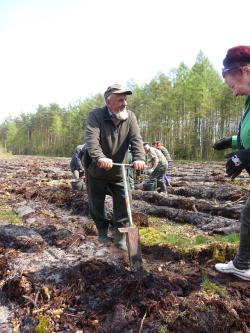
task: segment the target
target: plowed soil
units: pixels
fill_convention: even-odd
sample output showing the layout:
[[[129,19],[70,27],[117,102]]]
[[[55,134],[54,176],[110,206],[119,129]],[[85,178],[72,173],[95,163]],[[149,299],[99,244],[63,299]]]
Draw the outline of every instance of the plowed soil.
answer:
[[[89,216],[86,190],[81,191],[73,191],[70,184],[71,176],[68,165],[69,159],[46,158],[30,156],[14,156],[12,159],[0,159],[1,206],[13,210],[22,219],[22,224],[10,225],[7,218],[0,216],[0,332],[40,333],[53,332],[70,333],[171,333],[213,333],[250,332],[250,282],[239,279],[231,275],[222,275],[214,270],[215,260],[207,249],[189,256],[167,247],[142,245],[142,252],[144,271],[140,274],[132,272],[129,265],[127,253],[117,249],[111,243],[106,246],[99,244],[96,238],[95,225]],[[139,183],[133,195],[133,217],[139,228],[146,225],[150,225],[149,216],[156,216],[169,219],[175,223],[190,223],[194,225],[194,232],[226,233],[232,226],[232,230],[239,230],[239,214],[248,195],[249,176],[244,173],[238,182],[233,183],[224,177],[224,165],[220,163],[176,163],[170,171],[171,186],[166,194],[143,192]],[[108,215],[112,215],[112,199],[107,195],[106,208]],[[204,287],[204,277],[219,289],[211,290]],[[236,251],[228,251],[226,259],[230,260]],[[216,219],[220,219],[222,226],[216,226]]]

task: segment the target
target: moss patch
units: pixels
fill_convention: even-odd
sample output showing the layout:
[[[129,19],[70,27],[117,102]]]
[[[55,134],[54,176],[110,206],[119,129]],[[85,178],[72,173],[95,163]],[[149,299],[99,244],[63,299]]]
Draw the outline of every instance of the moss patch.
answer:
[[[38,318],[38,325],[34,328],[35,333],[52,333],[54,331],[53,328],[52,322],[49,317],[50,316],[44,315],[40,315]]]
[[[213,254],[213,259],[221,261],[225,260],[226,253],[235,251],[239,243],[239,235],[234,233],[229,235],[217,236],[219,235],[211,236],[190,225],[174,223],[166,219],[155,218],[149,217],[149,227],[140,229],[141,244],[145,246],[161,246],[170,248],[172,250],[186,254],[190,254],[197,253],[208,250]]]
[[[14,224],[22,224],[23,222],[21,218],[9,207],[6,204],[3,197],[2,199],[1,197],[0,202],[0,220],[7,223]]]
[[[204,275],[203,278],[202,284],[202,288],[207,294],[212,295],[216,295],[216,294],[224,297],[228,296],[228,294],[226,288],[220,286],[214,283],[208,279],[207,275]]]

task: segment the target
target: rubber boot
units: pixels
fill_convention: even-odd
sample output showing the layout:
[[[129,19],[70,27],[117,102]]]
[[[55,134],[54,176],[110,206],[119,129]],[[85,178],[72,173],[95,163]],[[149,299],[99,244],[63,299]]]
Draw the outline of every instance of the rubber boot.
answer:
[[[126,239],[126,235],[125,233],[121,233],[117,228],[114,228],[112,232],[114,243],[114,245],[118,248],[123,250],[126,251],[128,250],[127,245]]]
[[[98,229],[98,240],[99,242],[104,244],[109,242],[110,240],[107,234],[108,234],[108,230],[106,229]]]
[[[166,193],[167,192],[167,188],[165,182],[163,181],[158,181],[158,187],[159,185],[158,192],[161,193]]]

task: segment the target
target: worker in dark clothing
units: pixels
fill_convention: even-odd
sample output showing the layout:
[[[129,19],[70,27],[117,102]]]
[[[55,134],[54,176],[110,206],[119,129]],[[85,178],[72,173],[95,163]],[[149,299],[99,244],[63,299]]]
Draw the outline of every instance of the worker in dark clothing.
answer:
[[[79,178],[84,176],[84,171],[83,160],[86,148],[86,146],[84,143],[83,145],[79,145],[77,146],[70,162],[70,166],[71,172],[72,172],[75,179],[79,179]]]
[[[132,163],[134,170],[143,170],[145,163],[145,154],[143,148],[143,144],[135,114],[131,111],[127,109],[127,95],[133,94],[129,89],[123,88],[118,84],[114,84],[105,90],[104,97],[106,105],[104,107],[95,109],[90,112],[87,118],[85,132],[86,147],[91,160],[87,171],[88,193],[90,213],[97,227],[98,237],[99,242],[104,243],[109,242],[108,233],[109,225],[113,225],[113,237],[115,246],[126,251],[126,239],[124,234],[119,231],[119,227],[125,227],[129,225],[128,213],[126,207],[124,186],[123,183],[122,170],[120,166],[114,166],[113,163],[128,163],[128,151],[129,145],[131,145],[132,159]],[[111,193],[113,201],[113,217],[110,221],[105,214],[104,203],[107,192],[107,186]]]

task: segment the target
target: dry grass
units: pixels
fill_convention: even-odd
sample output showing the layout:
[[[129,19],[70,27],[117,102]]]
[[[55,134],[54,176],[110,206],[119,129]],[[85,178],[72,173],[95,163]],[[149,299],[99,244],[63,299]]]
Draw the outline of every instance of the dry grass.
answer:
[[[1,146],[0,147],[0,158],[3,159],[7,159],[12,158],[12,154],[7,152],[6,149]]]

